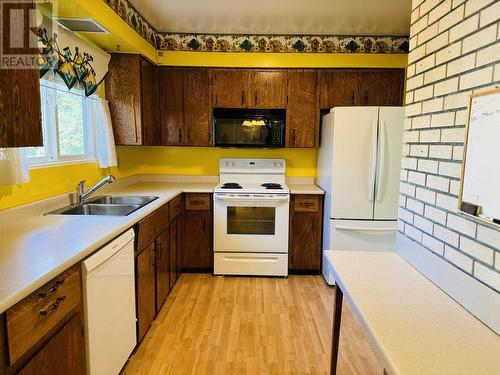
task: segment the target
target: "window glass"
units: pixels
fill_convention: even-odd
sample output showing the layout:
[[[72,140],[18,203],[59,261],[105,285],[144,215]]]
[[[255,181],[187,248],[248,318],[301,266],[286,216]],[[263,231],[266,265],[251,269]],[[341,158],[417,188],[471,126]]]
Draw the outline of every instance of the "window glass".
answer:
[[[58,90],[56,93],[57,117],[59,148],[59,152],[61,156],[76,155],[85,155],[84,125],[83,118],[83,101],[81,96],[67,93]]]

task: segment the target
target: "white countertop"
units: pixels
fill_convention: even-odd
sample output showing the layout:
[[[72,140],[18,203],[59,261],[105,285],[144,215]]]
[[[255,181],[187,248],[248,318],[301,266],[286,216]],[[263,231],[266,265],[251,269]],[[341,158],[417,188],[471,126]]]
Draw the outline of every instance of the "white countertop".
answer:
[[[470,374],[495,375],[500,374],[500,337],[491,330],[416,270],[396,253],[343,251],[331,251],[327,258],[331,265],[337,282],[366,333],[380,354],[389,374],[418,375]]]
[[[73,216],[69,215],[45,216],[43,214],[64,206],[60,198],[39,202],[12,210],[0,212],[0,314],[55,277],[128,229],[150,213],[182,192],[212,193],[216,183],[210,182],[203,183],[189,182],[139,182],[130,185],[109,189],[104,192],[116,195],[135,195],[160,196],[156,200],[128,216],[119,217],[115,216]]]
[[[313,184],[305,184],[287,183],[287,185],[289,189],[291,194],[302,194],[307,195],[311,194],[318,195],[323,195],[324,191],[317,186]]]

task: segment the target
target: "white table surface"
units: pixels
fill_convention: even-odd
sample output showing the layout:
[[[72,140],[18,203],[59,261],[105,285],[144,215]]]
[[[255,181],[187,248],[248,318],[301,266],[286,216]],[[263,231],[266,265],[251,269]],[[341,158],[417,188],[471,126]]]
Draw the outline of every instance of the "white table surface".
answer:
[[[417,271],[396,253],[386,252],[331,251],[327,258],[332,267],[335,278],[352,310],[372,342],[389,374],[416,375],[448,374],[487,375],[500,375],[500,337]]]

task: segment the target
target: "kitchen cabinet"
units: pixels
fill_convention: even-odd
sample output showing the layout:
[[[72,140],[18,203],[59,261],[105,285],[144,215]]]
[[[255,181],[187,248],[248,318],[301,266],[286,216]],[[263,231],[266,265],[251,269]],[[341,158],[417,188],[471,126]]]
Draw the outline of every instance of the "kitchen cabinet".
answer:
[[[51,338],[43,348],[30,359],[26,365],[22,367],[18,374],[23,375],[49,374],[54,375],[64,375],[68,374],[77,375],[83,375],[86,373],[85,368],[85,359],[84,355],[85,351],[84,341],[82,335],[82,320],[81,313],[77,313]]]
[[[289,248],[289,270],[291,271],[319,273],[321,269],[321,253],[323,198],[321,195],[293,195],[292,193],[290,204]]]
[[[171,253],[169,228],[167,228],[156,238],[155,249],[155,259],[156,281],[156,314],[158,313],[169,293],[170,289],[170,255]]]
[[[142,145],[151,146],[160,144],[158,89],[158,76],[157,67],[153,65],[138,55],[124,54],[112,54],[109,66],[109,71],[105,81],[106,97],[109,103],[116,145]]]
[[[180,274],[182,267],[179,260],[182,259],[183,253],[183,223],[184,199],[183,195],[179,195],[170,202],[170,250],[170,290],[173,288]]]
[[[249,71],[245,69],[212,69],[210,72],[211,101],[214,108],[244,108],[248,107],[247,102],[249,94],[248,91],[248,87]]]
[[[36,374],[40,373],[61,374],[73,373],[78,374],[85,373],[83,325],[81,310],[81,282],[80,263],[64,272],[7,310],[0,318],[0,373],[15,373],[20,370],[20,374]]]
[[[249,81],[247,106],[250,108],[271,109],[281,109],[286,107],[287,72],[283,70],[252,70],[249,74]]]
[[[160,110],[161,144],[176,146],[209,146],[211,138],[210,104],[208,84],[209,77],[207,69],[185,69],[164,67],[160,69]]]
[[[213,215],[212,194],[207,194],[187,193],[185,196],[184,232],[185,230],[182,269],[188,271],[211,270],[213,267],[213,243],[212,239],[213,233]]]
[[[404,80],[404,69],[322,69],[319,74],[320,76],[320,107],[323,109],[329,109],[338,106],[399,106],[403,105]]]
[[[142,340],[153,320],[154,320],[156,311],[155,306],[156,299],[155,284],[155,243],[151,242],[136,257],[136,297],[137,311],[138,333],[138,343]]]
[[[25,69],[19,66],[19,69],[1,69],[0,74],[0,148],[39,146],[43,146],[42,131],[39,74],[38,66],[32,69]],[[39,52],[38,48],[30,50],[24,48],[10,47],[8,42],[10,30],[7,26],[8,20],[8,6],[15,2],[15,9],[23,8],[25,15],[32,14],[36,3],[16,0],[2,3],[4,7],[0,27],[5,23],[1,32],[5,40],[2,45],[2,50],[5,60],[9,60],[8,54],[26,57],[25,61],[36,61]],[[37,46],[37,40],[36,33],[28,32],[21,41],[24,46]],[[29,22],[34,24],[34,20],[30,17]],[[20,29],[15,27],[12,32]]]
[[[318,75],[317,70],[288,70],[288,84],[286,120],[286,147],[313,147],[317,146],[318,141],[320,114],[319,107],[318,84]]]
[[[40,88],[39,83],[39,73],[38,69],[11,69],[6,70],[2,70],[0,76],[0,148],[7,147],[18,147],[39,146],[43,145],[42,133],[41,110]]]

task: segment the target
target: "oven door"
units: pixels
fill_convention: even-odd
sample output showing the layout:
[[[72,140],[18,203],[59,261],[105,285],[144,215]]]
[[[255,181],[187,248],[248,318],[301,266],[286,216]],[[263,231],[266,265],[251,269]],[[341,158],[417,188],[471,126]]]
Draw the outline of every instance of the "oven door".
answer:
[[[214,194],[214,252],[288,253],[289,194]]]

